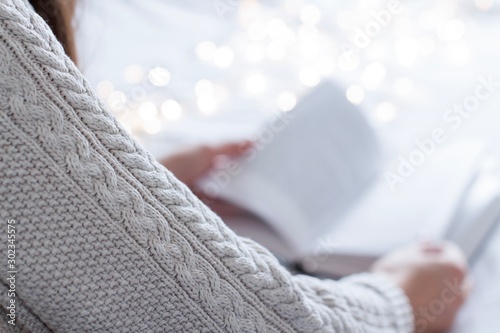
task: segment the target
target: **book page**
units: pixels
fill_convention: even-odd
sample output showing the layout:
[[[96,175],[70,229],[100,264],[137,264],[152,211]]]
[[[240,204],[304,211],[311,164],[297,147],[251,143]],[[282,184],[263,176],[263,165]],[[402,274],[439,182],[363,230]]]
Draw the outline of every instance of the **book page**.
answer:
[[[311,272],[341,276],[361,272],[367,270],[371,261],[400,246],[416,241],[421,237],[437,241],[447,238],[447,231],[455,225],[457,212],[463,205],[464,194],[476,180],[484,146],[479,142],[452,144],[439,150],[395,191],[391,191],[382,174],[363,194],[349,212],[319,240],[310,255],[323,258]],[[459,247],[467,244],[467,236],[461,242],[457,239]],[[348,257],[348,262],[342,262],[339,258]]]
[[[241,172],[232,176],[228,185],[221,188],[219,195],[226,200],[246,208],[262,218],[282,235],[299,253],[305,249],[345,211],[354,199],[377,173],[380,163],[379,148],[375,135],[359,110],[346,100],[344,90],[331,83],[325,83],[316,88],[299,103],[294,110],[288,113],[280,120],[275,120],[263,129],[255,151],[241,159]],[[203,184],[211,183],[211,179],[208,177]],[[325,221],[324,216],[328,216],[329,220]]]

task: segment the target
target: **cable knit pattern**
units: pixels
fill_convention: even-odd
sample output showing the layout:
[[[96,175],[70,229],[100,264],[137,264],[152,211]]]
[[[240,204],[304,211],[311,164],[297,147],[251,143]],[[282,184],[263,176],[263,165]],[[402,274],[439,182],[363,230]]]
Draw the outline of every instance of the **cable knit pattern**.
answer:
[[[0,219],[16,219],[17,273],[17,326],[11,327],[6,323],[7,281],[4,273],[0,285],[2,322],[0,329],[27,332],[101,332],[105,331],[162,332],[412,332],[412,315],[407,299],[398,288],[381,278],[369,274],[354,276],[339,282],[320,280],[304,276],[291,276],[268,251],[253,242],[236,236],[178,180],[160,165],[129,136],[99,101],[87,82],[69,59],[44,22],[20,0],[0,0]],[[0,249],[6,254],[6,229],[4,224]]]

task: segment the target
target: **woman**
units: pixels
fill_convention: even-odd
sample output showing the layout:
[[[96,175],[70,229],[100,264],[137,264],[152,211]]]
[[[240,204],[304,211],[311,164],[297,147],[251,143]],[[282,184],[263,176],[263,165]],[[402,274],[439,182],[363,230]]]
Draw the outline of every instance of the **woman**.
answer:
[[[466,263],[460,251],[450,243],[437,246],[412,245],[388,255],[375,265],[372,273],[353,276],[337,282],[290,274],[264,249],[251,241],[237,237],[181,183],[137,144],[104,108],[88,84],[65,53],[75,60],[74,44],[69,22],[73,7],[71,1],[29,1],[46,18],[56,37],[42,19],[22,0],[0,0],[0,203],[1,216],[15,233],[15,241],[4,246],[4,252],[17,249],[7,276],[3,276],[1,285],[3,330],[41,332],[127,331],[132,332],[384,332],[439,332],[449,327],[465,297]],[[188,154],[175,162],[192,166],[191,159],[200,158],[198,153]],[[208,150],[204,163],[220,152]],[[198,169],[186,175],[188,180],[200,173]]]

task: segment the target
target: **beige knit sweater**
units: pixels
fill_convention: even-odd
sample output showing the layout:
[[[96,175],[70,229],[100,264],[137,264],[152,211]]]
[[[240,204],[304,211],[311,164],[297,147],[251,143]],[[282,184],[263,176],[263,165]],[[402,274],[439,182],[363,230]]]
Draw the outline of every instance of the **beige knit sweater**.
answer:
[[[385,332],[412,332],[413,318],[406,298],[399,289],[381,278],[368,274],[356,276],[336,282],[288,274],[268,251],[250,240],[237,237],[175,177],[160,165],[127,134],[97,98],[88,83],[68,58],[42,19],[20,0],[0,0],[0,216],[2,223],[1,241],[0,331],[47,332]],[[15,297],[9,297],[10,283],[7,264],[8,220],[15,220]],[[15,299],[15,326],[8,324],[7,307]]]

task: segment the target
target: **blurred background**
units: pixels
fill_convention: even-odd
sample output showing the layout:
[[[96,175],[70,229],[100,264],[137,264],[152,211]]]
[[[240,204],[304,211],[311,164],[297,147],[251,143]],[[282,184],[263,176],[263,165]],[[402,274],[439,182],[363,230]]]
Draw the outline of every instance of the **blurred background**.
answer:
[[[334,79],[345,87],[347,98],[362,108],[390,152],[403,154],[415,149],[413,141],[418,138],[428,137],[434,128],[446,126],[442,118],[446,111],[472,94],[481,76],[500,78],[498,38],[500,3],[494,0],[387,1],[371,0],[336,1],[332,0],[296,0],[276,1],[236,0],[183,1],[151,0],[87,0],[81,2],[78,23],[80,66],[107,105],[130,132],[159,158],[181,143],[194,143],[247,137],[256,131],[265,120],[277,113],[290,111],[304,94],[325,79]],[[476,111],[456,130],[450,132],[450,141],[460,138],[487,138],[492,142],[498,139],[496,127],[500,92],[481,102]]]
[[[333,79],[343,86],[348,100],[361,108],[377,132],[388,155],[406,155],[416,148],[414,140],[429,137],[435,128],[444,128],[450,143],[461,140],[484,140],[496,153],[500,135],[500,88],[478,104],[474,111],[467,115],[455,130],[442,118],[452,108],[474,95],[481,77],[500,83],[500,50],[498,37],[500,29],[500,0],[423,0],[413,1],[345,0],[285,0],[281,1],[233,0],[147,0],[86,0],[80,2],[77,27],[80,59],[79,66],[105,103],[128,131],[159,159],[182,145],[231,140],[251,137],[265,121],[279,113],[291,111],[305,94],[324,80]],[[500,324],[498,315],[500,295],[499,276],[500,237],[499,232],[474,272],[478,288],[457,322],[456,332],[494,332]]]

